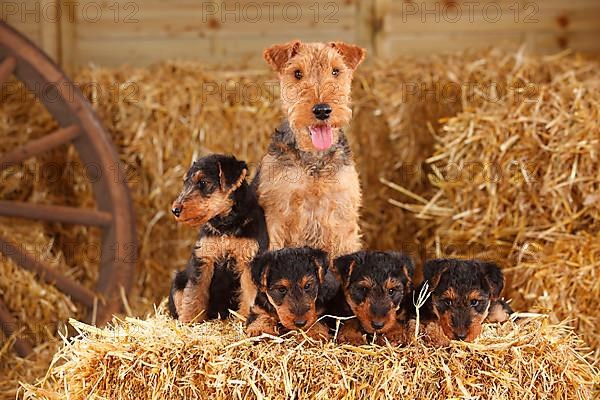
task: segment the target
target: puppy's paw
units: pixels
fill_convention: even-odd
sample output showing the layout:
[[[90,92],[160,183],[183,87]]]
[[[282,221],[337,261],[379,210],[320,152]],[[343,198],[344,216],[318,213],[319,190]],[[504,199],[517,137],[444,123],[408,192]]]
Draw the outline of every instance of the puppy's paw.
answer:
[[[385,339],[393,346],[401,346],[407,344],[407,337],[406,332],[404,328],[397,328],[381,337],[381,338],[385,343]]]
[[[424,327],[424,338],[425,342],[432,346],[437,347],[445,347],[449,346],[451,342],[444,333],[441,327],[436,323],[427,323]]]
[[[486,318],[485,322],[492,323],[502,323],[508,320],[513,311],[507,302],[503,300],[498,300],[491,303],[488,314]]]
[[[327,326],[319,322],[317,322],[311,327],[310,328],[306,333],[309,337],[316,340],[327,341],[329,338],[329,330]]]
[[[257,337],[262,335],[263,334],[267,334],[271,335],[276,336],[277,334],[275,327],[268,324],[250,324],[250,325],[246,327],[246,334],[250,337]]]
[[[416,334],[416,327],[417,325],[416,320],[412,319],[405,323],[404,338],[404,344],[408,344],[413,343],[416,339],[415,332]],[[419,331],[419,334],[422,334],[422,331]]]
[[[337,342],[344,343],[359,346],[357,345],[362,345],[366,343],[366,341],[362,333],[358,330],[348,326],[344,325],[339,332],[337,338]]]

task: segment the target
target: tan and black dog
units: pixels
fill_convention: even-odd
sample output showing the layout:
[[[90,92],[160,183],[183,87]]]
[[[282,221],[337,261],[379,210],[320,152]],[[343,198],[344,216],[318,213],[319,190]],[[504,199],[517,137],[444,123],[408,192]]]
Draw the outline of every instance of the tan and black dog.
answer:
[[[252,189],[246,181],[248,170],[246,163],[232,156],[218,155],[211,155],[195,161],[185,176],[183,190],[172,206],[172,211],[178,221],[189,225],[202,227],[186,269],[177,273],[172,284],[169,301],[169,308],[173,316],[183,322],[200,321],[219,317],[224,318],[229,315],[228,309],[237,310],[243,315],[247,315],[256,295],[256,287],[252,281],[250,269],[250,263],[256,254],[267,249],[268,239],[263,212]]]
[[[270,251],[256,257],[252,264],[252,276],[258,288],[258,292],[254,304],[246,322],[246,331],[249,336],[258,336],[265,333],[274,335],[292,330],[305,329],[309,336],[319,339],[328,339],[328,327],[317,319],[323,314],[323,299],[332,297],[331,291],[336,290],[325,283],[325,275],[329,264],[327,254],[320,250],[305,247],[303,248],[288,248],[275,251]]]
[[[268,64],[278,73],[281,89],[281,102],[285,119],[273,135],[267,153],[263,158],[255,182],[259,201],[264,210],[268,228],[271,250],[292,247],[308,246],[326,251],[332,258],[359,250],[361,246],[359,230],[359,209],[361,205],[361,192],[358,176],[348,142],[342,130],[351,120],[350,96],[353,73],[365,56],[365,50],[356,46],[338,42],[324,43],[303,43],[299,41],[293,41],[285,44],[275,45],[265,50],[263,55]]]
[[[365,343],[365,335],[370,336],[376,334],[380,343],[384,342],[384,338],[395,344],[403,344],[408,340],[405,325],[409,310],[408,302],[412,302],[414,264],[408,256],[395,252],[361,251],[337,258],[334,262],[334,268],[341,283],[341,287],[336,296],[329,304],[327,314],[342,317],[357,317],[342,323],[338,336],[339,341],[355,344]]]
[[[430,296],[422,308],[421,324],[424,328],[425,337],[431,344],[441,346],[447,345],[452,340],[473,341],[480,334],[483,322],[503,322],[507,320],[512,312],[511,308],[500,296],[504,286],[504,278],[501,270],[494,262],[475,260],[445,259],[437,259],[426,262],[424,268],[424,280],[429,284]]]

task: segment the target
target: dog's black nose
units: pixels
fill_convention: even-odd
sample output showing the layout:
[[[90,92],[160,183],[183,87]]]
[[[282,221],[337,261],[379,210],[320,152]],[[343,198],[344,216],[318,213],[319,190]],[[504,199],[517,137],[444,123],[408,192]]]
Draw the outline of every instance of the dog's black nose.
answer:
[[[332,109],[330,105],[325,103],[320,103],[315,105],[312,109],[312,111],[316,118],[320,120],[324,120],[328,119],[332,111]]]
[[[305,326],[307,322],[305,319],[301,319],[303,320],[295,320],[294,323],[296,327],[301,328]]]
[[[180,217],[183,207],[181,206],[176,206],[172,208],[172,212],[176,217]]]
[[[456,341],[457,340],[464,341],[466,339],[467,335],[466,333],[462,333],[458,334],[455,334]]]
[[[378,330],[383,328],[385,324],[384,322],[371,321],[371,327],[372,325],[373,329]]]

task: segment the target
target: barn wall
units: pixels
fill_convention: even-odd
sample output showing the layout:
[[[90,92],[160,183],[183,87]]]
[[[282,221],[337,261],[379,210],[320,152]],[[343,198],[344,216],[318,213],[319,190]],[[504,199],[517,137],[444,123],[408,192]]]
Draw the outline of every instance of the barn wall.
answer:
[[[384,27],[377,38],[378,48],[380,54],[389,56],[399,52],[406,53],[428,53],[468,48],[479,48],[492,45],[513,45],[517,43],[525,43],[531,48],[542,53],[556,52],[568,47],[581,51],[600,52],[600,0],[471,0],[461,1],[447,0],[443,1],[431,0],[386,0],[381,14],[384,20]]]
[[[516,45],[527,42],[529,47],[543,53],[555,52],[568,47],[578,50],[600,52],[600,1],[596,0],[357,0],[334,0],[317,2],[313,0],[280,1],[199,0],[5,0],[1,2],[2,17],[29,37],[68,69],[91,63],[112,66],[123,64],[146,65],[164,58],[200,59],[208,63],[236,62],[246,66],[261,65],[260,55],[263,48],[272,43],[298,38],[305,40],[343,40],[358,43],[378,56],[389,57],[398,54],[412,54],[453,51],[467,47],[478,48],[493,45]]]

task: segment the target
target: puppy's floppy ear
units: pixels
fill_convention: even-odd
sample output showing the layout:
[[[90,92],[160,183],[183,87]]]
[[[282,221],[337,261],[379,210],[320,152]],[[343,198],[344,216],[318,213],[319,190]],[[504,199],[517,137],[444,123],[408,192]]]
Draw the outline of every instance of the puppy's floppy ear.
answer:
[[[414,274],[414,264],[411,258],[401,253],[394,252],[393,254],[398,260],[398,261],[402,267],[403,274],[406,279],[408,283],[412,283]]]
[[[333,261],[333,269],[338,279],[344,286],[348,286],[351,276],[357,261],[355,254],[350,254],[339,257]]]
[[[502,271],[495,262],[485,262],[481,262],[480,265],[484,275],[484,279],[489,288],[490,292],[490,296],[493,301],[499,298],[504,286],[504,277]]]
[[[437,259],[433,260],[430,260],[425,263],[423,271],[424,281],[427,281],[429,283],[430,291],[433,291],[438,285],[442,275],[448,268],[448,261],[444,259]]]
[[[366,55],[366,50],[358,46],[344,43],[342,42],[331,42],[330,45],[333,48],[343,57],[345,63],[350,69],[355,70],[358,66],[364,59]]]
[[[329,259],[327,253],[321,250],[313,249],[311,253],[311,257],[317,268],[318,277],[321,284],[324,282],[329,263]]]
[[[229,158],[231,159],[222,160],[218,162],[220,186],[222,190],[232,192],[239,188],[245,179],[248,173],[248,166],[244,161],[240,161],[234,158]]]
[[[252,279],[254,283],[260,291],[266,291],[270,265],[273,261],[274,257],[272,253],[268,252],[254,258],[251,264],[251,271]]]
[[[298,50],[301,44],[300,40],[294,40],[284,44],[277,44],[272,46],[268,48],[263,51],[263,57],[268,64],[277,72],[281,72],[286,63],[294,56],[298,53]]]

